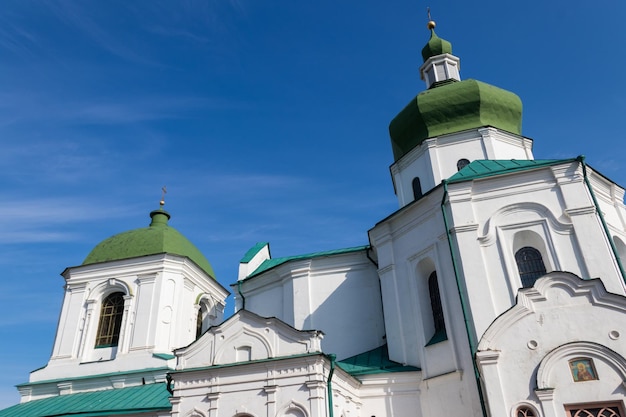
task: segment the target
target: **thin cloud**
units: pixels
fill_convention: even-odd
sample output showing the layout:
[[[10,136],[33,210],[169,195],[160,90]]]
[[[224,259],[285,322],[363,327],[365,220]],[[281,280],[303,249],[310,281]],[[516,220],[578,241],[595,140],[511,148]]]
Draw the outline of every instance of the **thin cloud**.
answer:
[[[74,97],[64,97],[62,106],[58,105],[59,97],[52,93],[37,93],[25,91],[0,92],[0,103],[6,103],[0,106],[4,114],[0,116],[0,126],[8,126],[23,123],[39,122],[52,123],[56,125],[71,124],[127,124],[148,121],[191,118],[198,117],[204,112],[212,110],[239,109],[245,107],[245,104],[226,99],[188,96],[156,95],[138,97],[134,96],[124,96],[113,98],[101,99]]]
[[[129,40],[119,36],[112,28],[107,28],[99,23],[98,16],[93,15],[95,9],[92,4],[88,8],[84,2],[70,0],[53,0],[45,3],[50,10],[62,21],[68,25],[73,27],[83,35],[90,39],[101,48],[118,57],[133,63],[154,66],[160,66],[160,63],[156,62],[140,52],[141,48],[137,46],[133,49]],[[116,5],[116,13],[122,14],[126,11],[123,4],[120,3]]]

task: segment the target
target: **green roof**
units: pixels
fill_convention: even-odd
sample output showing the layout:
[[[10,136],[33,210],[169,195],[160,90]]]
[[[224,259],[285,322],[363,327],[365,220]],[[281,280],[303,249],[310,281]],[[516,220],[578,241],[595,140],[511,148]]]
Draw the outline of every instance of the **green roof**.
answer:
[[[169,400],[170,395],[166,388],[166,383],[156,383],[126,388],[105,390],[62,395],[21,403],[0,411],[0,417],[39,417],[66,416],[85,417],[106,416],[126,414],[148,413],[158,411],[166,411],[172,409]]]
[[[399,372],[418,371],[421,369],[411,366],[405,366],[399,363],[390,360],[389,358],[387,345],[386,344],[377,348],[357,355],[337,362],[338,366],[353,376],[392,372]]]
[[[201,252],[186,238],[179,232],[167,224],[170,217],[168,212],[161,208],[151,212],[150,216],[152,220],[149,227],[135,229],[115,235],[103,241],[94,248],[84,260],[83,265],[118,260],[164,253],[187,257],[214,279],[215,274],[211,265]]]
[[[475,160],[447,180],[448,183],[460,182],[517,172],[539,168],[564,163],[576,161],[575,157],[574,159],[556,160]]]
[[[445,40],[438,37],[433,29],[431,29],[431,36],[428,42],[424,47],[421,52],[424,62],[425,62],[431,57],[447,53],[452,55],[452,46],[450,42]]]
[[[418,94],[390,123],[389,129],[394,157],[396,161],[427,139],[433,137],[481,127],[490,126],[521,136],[522,114],[522,103],[519,97],[513,93],[473,79],[440,84]]]
[[[368,245],[360,246],[313,253],[306,254],[286,257],[267,259],[254,271],[245,278],[250,278],[285,263],[292,261],[316,258],[336,255],[367,250],[371,247]]]
[[[240,263],[246,263],[250,262],[255,255],[262,249],[270,243],[267,242],[258,242],[260,243],[256,243],[253,247],[249,249],[240,261]]]

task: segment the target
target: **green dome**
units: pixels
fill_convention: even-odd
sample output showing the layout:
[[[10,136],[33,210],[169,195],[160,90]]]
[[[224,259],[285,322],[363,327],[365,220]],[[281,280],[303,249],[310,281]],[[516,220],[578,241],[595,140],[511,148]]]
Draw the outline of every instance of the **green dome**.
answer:
[[[103,241],[94,248],[85,259],[82,265],[125,259],[164,253],[172,254],[187,257],[211,277],[216,278],[213,269],[208,261],[194,245],[178,231],[167,224],[170,217],[168,212],[161,208],[151,212],[150,216],[152,220],[149,227],[135,229],[115,235]]]
[[[465,81],[451,82],[436,86],[420,93],[394,118],[390,124],[389,129],[394,156],[396,161],[426,139],[437,136],[485,126],[490,126],[516,134],[521,135],[522,109],[522,103],[519,97],[513,93],[479,81],[470,79]]]
[[[438,37],[433,29],[431,29],[431,36],[429,41],[424,47],[421,52],[424,62],[426,62],[429,58],[434,56],[449,53],[447,54],[452,54],[452,46],[450,42],[445,40]]]

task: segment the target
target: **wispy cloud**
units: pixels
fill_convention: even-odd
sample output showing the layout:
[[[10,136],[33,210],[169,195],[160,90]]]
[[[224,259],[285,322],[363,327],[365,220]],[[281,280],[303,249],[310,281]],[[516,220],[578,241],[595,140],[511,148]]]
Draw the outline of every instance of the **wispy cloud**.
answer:
[[[113,208],[104,207],[74,198],[11,199],[5,195],[1,197],[3,203],[0,207],[0,230],[4,230],[0,237],[0,244],[10,244],[30,242],[49,242],[72,241],[79,239],[81,235],[67,226],[71,225],[73,229],[81,223],[98,221],[115,218],[120,218],[134,213],[137,209],[117,206]]]
[[[59,125],[70,123],[77,124],[127,124],[146,121],[200,117],[201,111],[232,109],[241,108],[246,104],[219,98],[165,95],[121,96],[113,98],[84,97],[60,97],[52,93],[40,93],[21,90],[13,92],[0,92],[0,107],[3,111],[0,117],[0,126],[8,126],[21,123],[41,122],[52,123]]]

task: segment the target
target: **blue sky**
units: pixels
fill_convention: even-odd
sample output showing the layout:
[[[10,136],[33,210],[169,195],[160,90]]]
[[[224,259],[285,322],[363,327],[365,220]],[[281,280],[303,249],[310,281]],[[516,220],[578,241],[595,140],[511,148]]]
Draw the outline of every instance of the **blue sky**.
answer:
[[[166,208],[172,215],[170,223],[189,238],[210,260],[222,285],[236,282],[239,258],[258,241],[269,241],[275,257],[367,244],[366,231],[397,208],[388,169],[393,160],[387,132],[388,122],[424,87],[418,76],[421,49],[428,39],[425,8],[430,4],[438,35],[452,42],[455,54],[461,58],[461,78],[475,78],[518,93],[524,102],[523,134],[534,139],[536,159],[565,158],[585,154],[590,165],[620,184],[626,184],[623,157],[623,121],[626,114],[625,47],[626,3],[621,0],[579,1],[481,1],[439,0],[428,4],[410,0],[382,1],[138,0],[3,0],[0,15],[0,266],[3,278],[0,356],[5,359],[0,408],[17,402],[19,397],[13,385],[27,381],[29,372],[48,362],[63,294],[62,269],[80,264],[97,242],[116,233],[149,224],[148,212],[158,207],[161,186],[167,185]]]

